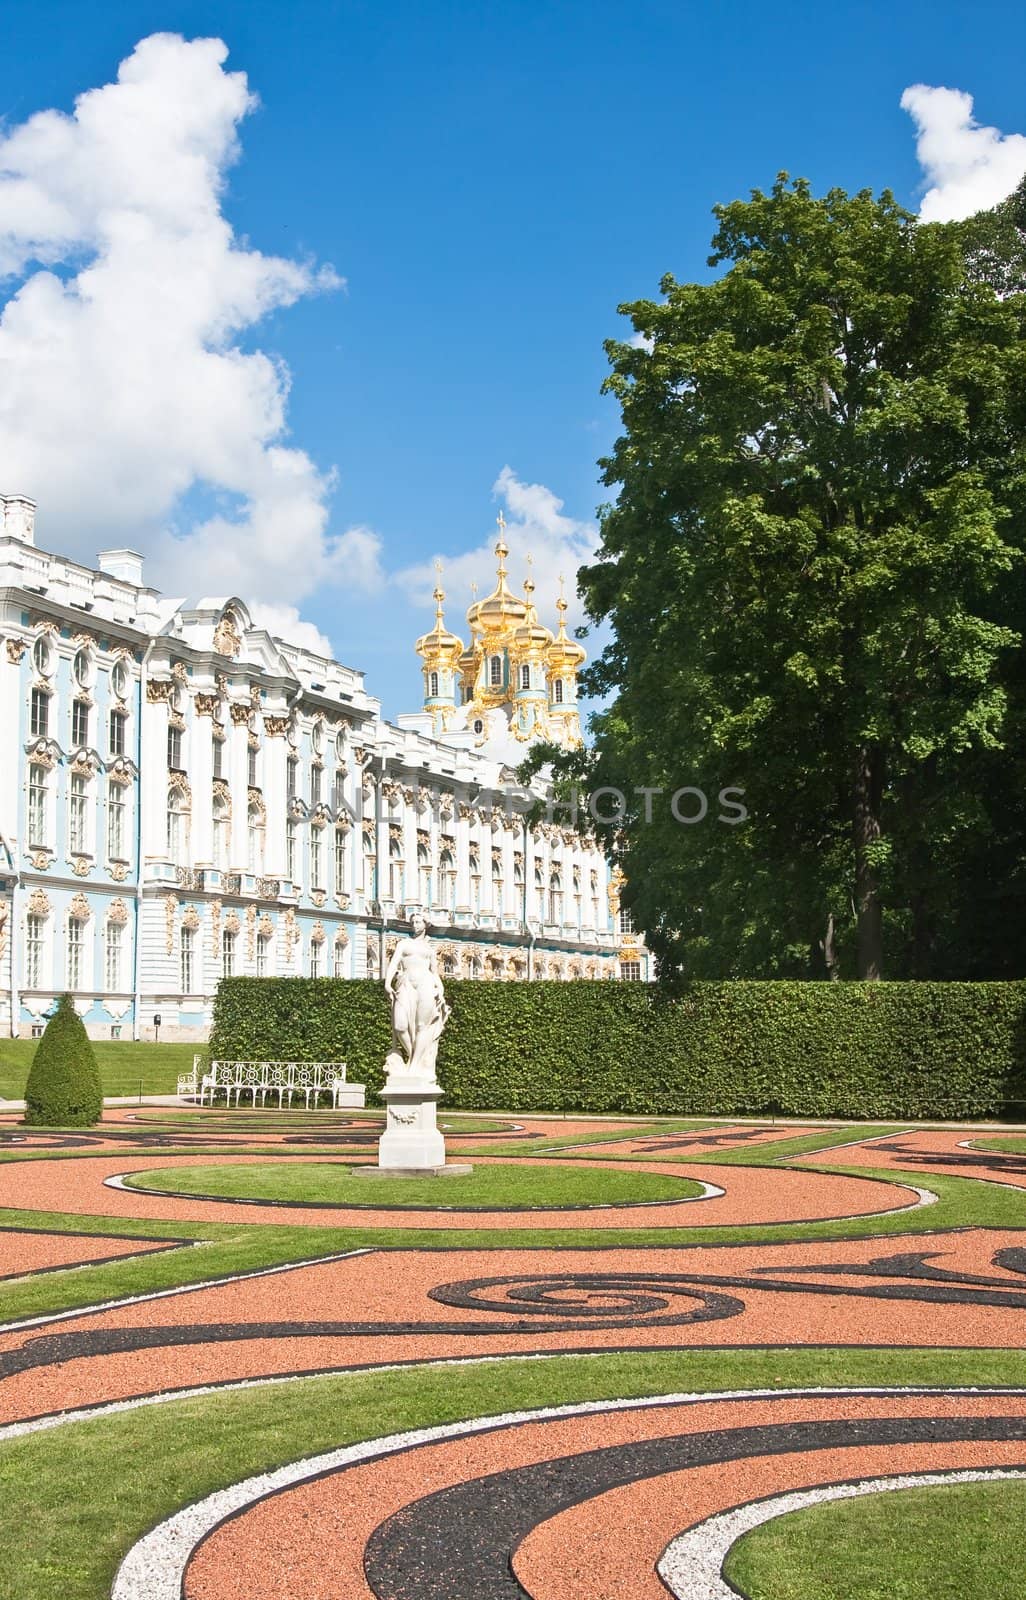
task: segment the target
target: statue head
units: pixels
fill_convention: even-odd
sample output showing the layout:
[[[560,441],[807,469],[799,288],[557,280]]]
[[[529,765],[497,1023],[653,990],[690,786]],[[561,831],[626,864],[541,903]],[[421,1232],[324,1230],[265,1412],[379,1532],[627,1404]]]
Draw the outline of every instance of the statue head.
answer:
[[[414,937],[419,937],[427,934],[427,924],[425,918],[419,913],[414,913],[411,922],[412,931]]]

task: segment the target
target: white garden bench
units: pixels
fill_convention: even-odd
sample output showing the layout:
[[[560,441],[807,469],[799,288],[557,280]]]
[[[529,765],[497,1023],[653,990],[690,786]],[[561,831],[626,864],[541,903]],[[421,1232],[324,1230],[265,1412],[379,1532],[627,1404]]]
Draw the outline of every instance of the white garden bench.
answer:
[[[193,1073],[178,1078],[179,1097],[198,1099],[200,1104],[214,1104],[218,1095],[223,1093],[226,1105],[239,1107],[242,1093],[249,1093],[254,1109],[259,1095],[261,1105],[266,1104],[268,1094],[277,1093],[279,1109],[283,1107],[286,1096],[290,1106],[295,1095],[302,1094],[308,1111],[312,1100],[315,1107],[321,1096],[330,1094],[333,1108],[363,1108],[365,1104],[365,1085],[347,1083],[345,1062],[312,1063],[306,1062],[213,1060],[207,1073],[201,1073],[201,1057],[194,1057]]]

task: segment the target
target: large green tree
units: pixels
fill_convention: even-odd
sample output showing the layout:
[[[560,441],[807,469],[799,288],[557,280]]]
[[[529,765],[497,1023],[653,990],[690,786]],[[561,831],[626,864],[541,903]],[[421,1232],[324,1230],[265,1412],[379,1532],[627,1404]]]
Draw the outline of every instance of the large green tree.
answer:
[[[1000,851],[1008,869],[1022,861],[1021,807],[993,801],[1010,772],[1006,738],[1019,696],[1026,382],[1026,301],[1011,258],[1023,233],[1008,210],[981,228],[921,225],[887,194],[813,193],[782,175],[771,191],[718,208],[709,283],[662,282],[662,299],[624,306],[640,339],[607,346],[624,429],[603,469],[618,497],[603,515],[600,557],[579,576],[590,617],[612,623],[613,641],[589,673],[588,688],[611,697],[577,773],[591,783],[665,790],[656,800],[635,796],[623,825],[606,831],[629,877],[628,898],[666,963],[709,974],[848,973],[864,978],[958,969],[953,933]],[[706,791],[710,816],[691,825],[671,817],[666,799],[683,784]],[[742,787],[749,816],[740,826],[717,821],[722,786]]]

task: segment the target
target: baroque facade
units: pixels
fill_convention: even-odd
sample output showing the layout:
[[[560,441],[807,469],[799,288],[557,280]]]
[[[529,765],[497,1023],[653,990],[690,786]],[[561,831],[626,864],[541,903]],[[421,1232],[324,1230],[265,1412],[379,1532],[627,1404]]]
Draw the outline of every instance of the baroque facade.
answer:
[[[144,584],[142,557],[127,549],[103,551],[94,570],[35,547],[33,502],[17,495],[0,500],[0,1033],[38,1033],[57,993],[70,991],[93,1037],[152,1037],[204,1039],[217,983],[223,975],[376,976],[415,909],[429,919],[446,975],[500,979],[649,977],[647,955],[618,908],[619,883],[593,842],[554,817],[531,824],[512,771],[530,737],[580,741],[575,678],[584,653],[566,634],[563,609],[556,634],[538,624],[529,581],[523,602],[507,588],[502,538],[498,589],[469,610],[470,645],[446,632],[438,589],[435,631],[417,642],[425,677],[425,709],[390,724],[356,671],[257,628],[238,597],[183,604]]]

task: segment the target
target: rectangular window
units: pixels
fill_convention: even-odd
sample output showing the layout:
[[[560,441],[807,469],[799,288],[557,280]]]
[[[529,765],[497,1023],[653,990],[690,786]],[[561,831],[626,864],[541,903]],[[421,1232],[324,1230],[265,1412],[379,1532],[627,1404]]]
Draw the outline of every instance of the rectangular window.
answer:
[[[222,977],[229,978],[233,976],[235,965],[235,956],[236,936],[234,932],[226,930],[222,933],[221,951],[222,957]]]
[[[310,978],[319,978],[321,974],[322,945],[318,942],[311,942],[310,949]]]
[[[287,798],[291,799],[295,797],[297,792],[297,771],[298,763],[295,757],[289,757],[287,763]]]
[[[503,672],[502,669],[502,658],[497,655],[490,657],[489,668],[489,678],[490,686],[494,687],[498,687],[502,685]]]
[[[248,752],[248,787],[253,788],[258,787],[257,770],[257,757],[258,751],[251,749]]]
[[[123,713],[116,711],[111,711],[109,718],[109,747],[111,756],[123,756],[125,752],[125,729],[126,719]]]
[[[337,829],[335,833],[334,868],[334,892],[338,897],[346,893],[346,849],[347,837],[344,831]]]
[[[322,845],[320,829],[311,829],[309,852],[310,858],[310,888],[322,888]]]
[[[41,988],[44,958],[44,919],[39,915],[30,913],[26,919],[25,979],[27,989],[34,990]]]
[[[122,1036],[122,1026],[119,1022],[115,1024],[111,1024],[110,1033],[110,1038],[113,1040],[119,1040]]]
[[[195,992],[194,981],[195,929],[184,927],[181,930],[181,942],[180,946],[181,968],[180,973],[181,989],[184,996]]]
[[[621,907],[619,914],[619,933],[627,935],[634,933],[635,929],[632,913],[627,908]]]
[[[336,979],[345,978],[345,948],[342,944],[337,942],[334,947],[333,960],[333,974]]]
[[[169,727],[167,738],[167,764],[169,769],[176,770],[181,770],[182,764],[182,730],[175,727]]]
[[[311,804],[316,805],[321,802],[322,790],[322,768],[315,764],[311,769]]]
[[[556,679],[554,685],[554,700],[556,704],[562,704],[564,699],[564,687],[562,679]]]
[[[270,936],[262,934],[257,936],[256,947],[256,976],[261,978],[269,975]]]
[[[112,860],[121,860],[125,858],[126,814],[125,791],[122,785],[111,782],[108,786],[107,847],[108,858]]]
[[[87,802],[86,779],[82,774],[72,774],[70,781],[69,802],[69,848],[72,854],[83,854],[87,848]]]
[[[214,738],[213,743],[212,756],[213,764],[212,773],[213,777],[219,779],[223,777],[223,760],[224,740]]]
[[[640,981],[642,976],[641,971],[641,964],[639,960],[632,960],[620,962],[620,976],[622,981]]]
[[[48,806],[47,769],[37,764],[31,764],[29,768],[28,811],[28,841],[30,845],[38,847],[47,845]]]
[[[297,823],[293,820],[288,820],[286,827],[286,877],[291,882],[295,882],[296,878],[297,852]]]
[[[32,738],[41,738],[48,736],[49,712],[50,696],[45,690],[33,689],[31,695],[30,730]]]
[[[67,924],[66,978],[68,989],[74,991],[80,988],[82,976],[83,934],[83,923],[76,918],[71,918]]]
[[[108,922],[105,935],[105,984],[107,992],[116,993],[122,991],[122,960],[124,927],[122,923]]]
[[[522,690],[530,690],[530,666],[525,664],[521,666],[520,673],[520,686]]]
[[[82,700],[77,699],[73,702],[72,713],[72,747],[77,748],[87,746],[89,741],[89,704]]]

